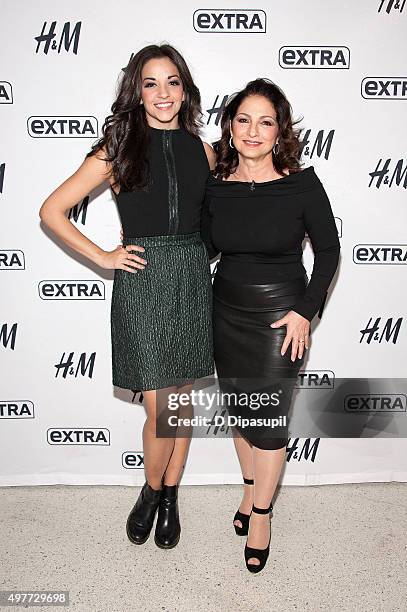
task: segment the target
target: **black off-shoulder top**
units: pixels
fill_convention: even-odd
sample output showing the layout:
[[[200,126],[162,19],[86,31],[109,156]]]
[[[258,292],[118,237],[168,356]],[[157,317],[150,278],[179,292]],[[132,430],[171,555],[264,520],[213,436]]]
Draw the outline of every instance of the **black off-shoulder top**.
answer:
[[[311,321],[317,312],[322,310],[328,289],[338,265],[340,249],[338,234],[330,203],[322,183],[312,166],[272,181],[262,182],[224,181],[208,175],[201,224],[201,234],[211,259],[221,252],[221,258],[216,273],[232,281],[244,284],[258,284],[278,282],[302,277],[306,272],[302,262],[302,243],[307,233],[313,247],[314,263],[312,274],[304,295],[292,309]]]

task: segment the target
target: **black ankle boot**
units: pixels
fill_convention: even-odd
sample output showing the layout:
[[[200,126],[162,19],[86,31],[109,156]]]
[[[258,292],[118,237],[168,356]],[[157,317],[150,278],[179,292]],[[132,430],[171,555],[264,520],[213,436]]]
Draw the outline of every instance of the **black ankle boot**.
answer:
[[[155,542],[158,547],[168,549],[176,546],[180,538],[181,529],[179,520],[178,499],[178,485],[171,486],[163,485],[159,506],[158,514],[155,532]]]
[[[146,481],[133,508],[128,517],[126,527],[127,537],[135,544],[142,544],[146,542],[150,534],[153,524],[155,515],[159,504],[161,491],[153,489]]]

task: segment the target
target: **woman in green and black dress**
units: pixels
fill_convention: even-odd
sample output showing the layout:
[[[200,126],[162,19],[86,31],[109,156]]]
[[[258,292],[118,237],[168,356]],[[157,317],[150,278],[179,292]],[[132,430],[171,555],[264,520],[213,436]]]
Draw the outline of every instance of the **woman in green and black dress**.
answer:
[[[176,437],[176,433],[161,437],[157,427],[167,407],[168,393],[190,391],[193,380],[213,373],[210,270],[207,252],[199,234],[201,210],[207,176],[214,162],[213,149],[199,138],[201,112],[199,91],[182,56],[170,45],[151,45],[138,52],[126,67],[111,114],[103,125],[103,135],[88,154],[79,169],[48,197],[40,211],[41,218],[65,243],[103,268],[115,270],[111,309],[111,329],[113,384],[123,388],[142,391],[147,417],[143,430],[143,440],[146,481],[127,521],[127,535],[134,544],[142,544],[148,539],[158,507],[155,541],[159,547],[170,548],[178,543],[180,532],[177,499],[177,489],[189,447],[189,437]],[[104,181],[108,181],[115,196],[123,230],[123,244],[110,252],[104,251],[82,234],[65,216],[65,212]]]

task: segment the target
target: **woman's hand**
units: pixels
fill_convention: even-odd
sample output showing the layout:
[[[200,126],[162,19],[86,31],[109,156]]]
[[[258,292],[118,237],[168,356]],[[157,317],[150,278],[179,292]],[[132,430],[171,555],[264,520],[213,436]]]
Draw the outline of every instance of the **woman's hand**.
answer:
[[[108,252],[104,252],[100,257],[97,263],[103,268],[110,269],[122,269],[132,273],[136,273],[138,269],[144,270],[147,261],[139,256],[131,254],[127,251],[133,251],[144,252],[145,250],[142,246],[134,245],[128,245],[125,247],[122,245],[118,245],[115,250]]]
[[[292,342],[291,355],[291,360],[295,361],[298,352],[298,358],[301,359],[305,349],[309,349],[309,338],[310,322],[305,318],[296,312],[291,310],[282,318],[270,325],[273,328],[278,328],[284,325],[287,325],[286,335],[281,350],[281,355],[284,355],[291,341]]]

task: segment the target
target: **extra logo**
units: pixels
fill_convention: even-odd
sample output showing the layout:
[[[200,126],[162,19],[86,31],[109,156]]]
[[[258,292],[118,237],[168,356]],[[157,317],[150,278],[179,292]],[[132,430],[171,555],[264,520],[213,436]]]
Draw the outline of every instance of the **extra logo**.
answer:
[[[359,244],[354,246],[353,253],[353,261],[357,264],[391,264],[395,265],[402,264],[407,264],[407,245],[403,244]]]
[[[301,46],[295,47],[284,46],[279,49],[279,64],[282,68],[289,69],[349,69],[350,65],[350,51],[348,47],[336,46],[332,47],[328,46],[309,46],[305,47]]]
[[[37,44],[35,53],[38,53],[42,49],[45,55],[51,50],[56,51],[58,54],[63,50],[67,52],[71,51],[75,54],[77,54],[81,27],[82,22],[78,22],[74,25],[67,21],[57,33],[57,22],[53,21],[48,27],[46,22],[43,23],[41,34],[35,37]]]
[[[43,280],[38,284],[39,295],[41,299],[48,300],[105,300],[105,286],[103,282],[99,280],[93,281],[88,280],[79,281],[73,280],[69,281],[59,280]]]
[[[359,343],[362,343],[365,338],[368,345],[373,341],[380,343],[383,341],[395,343],[397,342],[398,337],[403,319],[403,317],[399,317],[393,324],[393,317],[388,318],[385,324],[381,323],[382,317],[377,317],[372,324],[373,318],[372,316],[364,329],[360,330],[361,336]]]
[[[86,353],[81,353],[77,361],[75,361],[75,353],[71,351],[66,359],[64,352],[59,363],[55,364],[56,372],[55,377],[56,379],[61,371],[64,379],[69,375],[76,378],[80,375],[84,377],[87,374],[89,378],[92,378],[95,362],[96,352],[93,352],[87,360]]]
[[[240,9],[199,9],[194,12],[193,17],[193,26],[195,30],[200,33],[266,33],[266,14],[263,10],[255,9],[246,10]]]
[[[34,405],[32,401],[28,400],[5,400],[0,402],[0,419],[19,419],[34,418]]]
[[[0,348],[15,350],[15,344],[18,326],[17,322],[11,325],[10,327],[8,323],[3,323],[0,328]]]
[[[47,442],[52,445],[77,445],[110,446],[110,433],[109,429],[103,428],[88,428],[84,429],[78,428],[67,429],[63,428],[51,428],[47,430]]]
[[[128,469],[144,469],[144,451],[126,451],[122,453],[122,464],[123,468]]]
[[[25,257],[23,251],[19,250],[0,250],[0,270],[25,270]]]
[[[307,129],[300,143],[302,155],[311,159],[315,156],[319,158],[323,157],[326,161],[329,157],[335,132],[335,130],[330,130],[327,134],[324,129],[318,131],[315,136],[311,134],[311,129]]]
[[[335,376],[334,372],[329,370],[300,370],[297,376],[297,383],[295,388],[316,390],[317,389],[334,389]]]
[[[288,463],[292,459],[299,461],[309,461],[314,462],[316,458],[318,449],[319,448],[320,438],[315,438],[313,442],[311,438],[307,438],[300,442],[300,438],[289,438],[288,443],[286,449],[286,459]]]
[[[7,81],[0,81],[0,104],[11,104],[13,103],[13,99],[12,84]]]
[[[344,399],[344,411],[351,413],[383,413],[406,412],[406,404],[407,396],[403,394],[380,394],[376,395],[370,394],[365,395],[361,394],[356,394],[354,395],[346,395]]]
[[[401,185],[405,190],[407,187],[407,162],[402,159],[398,160],[394,166],[391,157],[384,161],[381,157],[378,162],[374,171],[370,172],[369,175],[371,178],[368,187],[375,186],[379,189],[383,184],[391,188],[393,184],[397,187]]]
[[[403,100],[407,99],[407,77],[365,77],[361,83],[361,94],[363,98],[368,99],[393,100]]]
[[[388,14],[392,11],[394,12],[398,11],[400,13],[402,12],[406,3],[406,0],[380,0],[379,3],[378,12],[384,12]]]
[[[34,138],[94,138],[98,136],[98,122],[96,118],[92,116],[30,116],[27,121],[28,134]]]

